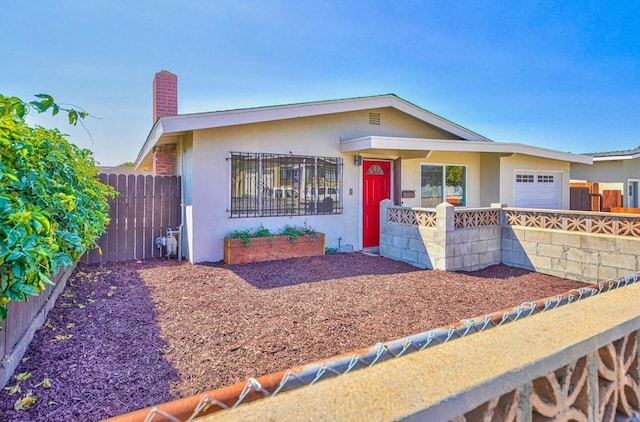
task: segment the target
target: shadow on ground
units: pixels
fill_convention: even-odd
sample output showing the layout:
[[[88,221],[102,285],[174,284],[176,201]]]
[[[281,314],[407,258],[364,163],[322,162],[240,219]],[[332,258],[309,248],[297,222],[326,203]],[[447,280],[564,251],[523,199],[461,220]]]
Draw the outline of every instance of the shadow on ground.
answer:
[[[113,265],[79,265],[48,316],[46,324],[36,334],[15,374],[26,373],[30,375],[25,381],[9,380],[8,387],[19,385],[21,392],[12,395],[6,390],[0,391],[0,413],[2,421],[95,421],[171,400],[170,384],[179,380],[178,374],[162,354],[162,342],[149,290],[138,275],[137,269],[147,265],[134,262],[116,264],[118,271],[112,271]],[[14,403],[29,392],[38,397],[35,403],[22,410],[14,410]],[[42,382],[46,377],[52,387],[46,388]]]
[[[533,272],[522,268],[510,267],[503,265],[498,264],[476,271],[458,271],[458,273],[466,275],[470,277],[486,278],[497,279],[506,279],[520,277]]]
[[[246,264],[226,265],[222,263],[206,263],[201,265],[223,268],[233,272],[248,283],[260,289],[268,289],[292,286],[300,284],[354,277],[373,275],[392,274],[400,274],[418,271],[425,271],[405,263],[388,259],[355,252],[332,255],[299,258]]]

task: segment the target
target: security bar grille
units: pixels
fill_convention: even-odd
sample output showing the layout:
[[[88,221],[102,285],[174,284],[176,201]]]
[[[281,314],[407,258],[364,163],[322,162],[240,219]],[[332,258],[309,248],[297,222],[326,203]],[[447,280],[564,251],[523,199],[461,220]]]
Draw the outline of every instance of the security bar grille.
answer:
[[[231,218],[306,215],[314,215],[341,214],[343,210],[341,192],[343,163],[341,158],[293,155],[289,154],[254,153],[231,152],[229,159],[231,168],[231,193],[229,214]]]

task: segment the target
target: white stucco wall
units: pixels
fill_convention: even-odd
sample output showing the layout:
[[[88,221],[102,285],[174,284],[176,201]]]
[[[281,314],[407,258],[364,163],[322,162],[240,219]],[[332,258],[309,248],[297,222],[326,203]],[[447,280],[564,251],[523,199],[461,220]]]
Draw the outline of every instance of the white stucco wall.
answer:
[[[561,209],[569,209],[570,202],[569,191],[570,169],[570,164],[567,162],[518,154],[511,155],[500,158],[500,202],[509,206],[513,206],[514,200],[514,176],[515,172],[525,170],[541,172],[553,172],[559,174],[561,177],[562,190],[561,195]]]
[[[489,207],[492,203],[496,203],[500,202],[500,154],[496,153],[480,153],[480,207]]]
[[[598,193],[603,193],[605,189],[606,190],[619,190],[624,193],[625,187],[625,183],[621,182],[607,183],[609,182],[599,182],[598,185]]]
[[[640,179],[640,158],[635,158],[637,159],[623,161],[624,174],[626,178],[631,178]]]
[[[326,245],[337,248],[339,237],[342,245],[351,244],[357,249],[361,249],[361,166],[354,166],[353,154],[340,154],[340,140],[372,135],[435,138],[456,138],[443,131],[393,109],[382,109],[329,115],[195,131],[193,135],[192,165],[193,177],[192,196],[192,220],[193,228],[191,261],[196,262],[217,261],[223,258],[223,236],[233,229],[254,228],[260,224],[277,231],[287,224],[307,224],[326,233]],[[227,158],[232,151],[247,152],[281,153],[299,155],[338,157],[344,158],[342,194],[344,214],[283,217],[230,218],[228,212],[230,197],[230,172]],[[381,126],[368,124],[369,111],[381,113]],[[419,170],[418,166],[418,186],[419,190]]]
[[[624,171],[623,162],[619,160],[615,161],[595,161],[593,165],[581,164],[571,164],[571,179],[584,180],[590,182],[622,182],[625,176]]]
[[[182,240],[182,254],[187,259],[191,259],[193,248],[193,231],[192,208],[192,184],[193,148],[193,133],[190,132],[182,136],[178,145],[177,158],[177,173],[181,175],[182,179],[182,222],[183,220],[182,229],[183,233]]]

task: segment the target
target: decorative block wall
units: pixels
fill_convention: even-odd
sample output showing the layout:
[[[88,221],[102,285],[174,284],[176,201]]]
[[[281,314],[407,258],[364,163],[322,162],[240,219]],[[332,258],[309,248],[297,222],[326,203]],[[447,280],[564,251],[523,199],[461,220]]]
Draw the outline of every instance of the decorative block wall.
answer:
[[[524,268],[542,273],[585,282],[594,282],[623,277],[640,271],[640,216],[576,212],[558,212],[547,210],[527,210],[505,209],[505,217],[502,229],[502,262],[506,265]]]
[[[381,201],[381,212],[380,255],[409,263],[418,267],[450,271],[475,271],[501,262],[501,244],[500,209],[465,209],[455,210],[452,205],[445,203],[441,204],[434,210],[394,207],[391,201]]]

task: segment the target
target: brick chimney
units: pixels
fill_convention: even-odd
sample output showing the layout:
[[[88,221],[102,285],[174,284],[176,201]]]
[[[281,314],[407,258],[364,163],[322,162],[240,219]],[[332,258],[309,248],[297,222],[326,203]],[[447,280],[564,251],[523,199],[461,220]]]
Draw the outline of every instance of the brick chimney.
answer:
[[[177,115],[177,76],[165,70],[163,70],[155,74],[153,81],[153,120],[154,124],[161,117],[173,116]],[[177,151],[176,144],[164,144],[153,148],[153,175],[171,176],[176,174],[177,160]]]
[[[153,123],[155,123],[159,117],[174,116],[178,114],[177,87],[177,76],[166,70],[161,71],[156,73],[153,80]]]
[[[154,147],[153,152],[152,170],[154,175],[163,176],[171,176],[176,175],[177,153],[176,144],[166,144]]]

